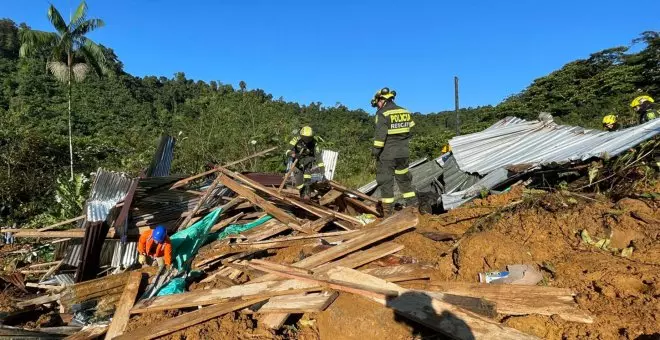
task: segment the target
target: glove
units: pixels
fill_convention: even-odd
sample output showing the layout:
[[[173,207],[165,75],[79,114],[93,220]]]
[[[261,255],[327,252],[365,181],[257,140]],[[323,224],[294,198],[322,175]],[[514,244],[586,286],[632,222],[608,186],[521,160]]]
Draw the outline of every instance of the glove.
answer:
[[[138,261],[139,264],[144,265],[146,262],[146,255],[144,254],[139,254]]]
[[[378,148],[374,147],[372,149],[372,155],[377,159],[379,158],[382,151],[382,148]]]

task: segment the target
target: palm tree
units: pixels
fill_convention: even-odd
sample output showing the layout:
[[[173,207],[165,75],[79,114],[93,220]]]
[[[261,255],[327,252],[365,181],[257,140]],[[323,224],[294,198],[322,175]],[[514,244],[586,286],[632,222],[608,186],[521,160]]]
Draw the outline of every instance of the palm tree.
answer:
[[[87,19],[87,3],[83,0],[67,24],[57,9],[51,4],[48,10],[48,18],[57,32],[48,32],[26,29],[20,31],[21,46],[19,53],[21,58],[47,50],[48,56],[46,67],[58,81],[66,83],[68,87],[68,125],[70,160],[71,181],[74,177],[73,168],[72,125],[72,108],[71,103],[72,81],[82,82],[91,69],[100,76],[109,72],[109,67],[102,49],[99,45],[87,38],[86,34],[104,26],[104,22],[100,19]]]

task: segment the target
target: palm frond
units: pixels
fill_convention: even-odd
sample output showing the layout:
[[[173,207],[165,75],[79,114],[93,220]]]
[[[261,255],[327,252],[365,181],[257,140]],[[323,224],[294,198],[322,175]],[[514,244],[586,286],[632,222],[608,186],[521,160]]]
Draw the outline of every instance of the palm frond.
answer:
[[[98,28],[105,26],[105,24],[103,20],[99,19],[90,19],[83,22],[76,26],[74,30],[72,32],[72,36],[77,37],[83,36],[88,33],[93,31]]]
[[[88,7],[85,0],[82,0],[71,19],[70,26],[74,31],[74,28],[80,26],[80,24],[84,22],[87,14]]]
[[[74,80],[77,82],[82,82],[86,77],[90,69],[89,65],[85,63],[75,63],[72,68]]]
[[[56,46],[59,38],[57,34],[52,32],[47,32],[28,29],[21,29],[19,32],[19,36],[21,43],[19,54],[22,57],[28,56],[33,54],[37,50],[42,47],[52,47]]]
[[[47,68],[56,79],[61,82],[64,83],[68,82],[69,78],[69,70],[66,63],[58,61],[49,61],[46,65]]]
[[[68,27],[67,27],[66,23],[57,9],[51,4],[48,10],[48,18],[55,28],[60,34],[63,34],[68,31]]]
[[[95,43],[91,40],[83,37],[83,45],[80,47],[80,51],[84,56],[87,62],[95,71],[97,75],[101,76],[107,74],[109,70],[108,64],[102,49],[99,45]]]

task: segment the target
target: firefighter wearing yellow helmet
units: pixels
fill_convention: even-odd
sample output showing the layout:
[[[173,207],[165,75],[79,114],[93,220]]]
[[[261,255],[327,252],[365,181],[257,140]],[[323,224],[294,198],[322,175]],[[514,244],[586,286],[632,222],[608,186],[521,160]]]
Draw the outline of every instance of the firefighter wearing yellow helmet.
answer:
[[[602,121],[603,127],[606,131],[614,131],[618,129],[619,125],[617,121],[617,116],[613,114],[609,114],[609,115],[604,116]]]
[[[394,103],[396,92],[387,88],[383,88],[376,93],[371,101],[371,106],[378,109],[376,113],[376,124],[374,141],[372,152],[377,162],[377,171],[376,178],[381,194],[381,202],[383,209],[383,214],[387,216],[393,214],[394,194],[394,181],[396,180],[407,206],[418,206],[418,201],[412,183],[412,177],[408,170],[409,162],[409,142],[411,138],[411,128],[415,125],[410,112]]]
[[[638,120],[639,124],[658,118],[660,114],[657,109],[653,108],[654,99],[647,95],[642,95],[637,97],[631,102],[630,106],[637,112],[638,116]]]
[[[309,126],[304,126],[299,130],[299,135],[293,138],[289,143],[290,149],[286,152],[291,159],[292,164],[296,159],[295,167],[293,171],[294,179],[295,184],[300,193],[301,198],[305,199],[309,199],[310,193],[310,183],[313,173],[318,173],[322,175],[325,173],[325,166],[322,159],[322,155],[319,144],[322,140],[318,137],[314,135],[313,129]]]

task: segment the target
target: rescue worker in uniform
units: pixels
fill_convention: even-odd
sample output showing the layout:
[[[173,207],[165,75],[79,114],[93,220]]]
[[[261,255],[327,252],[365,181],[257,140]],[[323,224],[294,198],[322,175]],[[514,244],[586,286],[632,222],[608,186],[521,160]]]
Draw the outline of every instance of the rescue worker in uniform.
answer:
[[[642,95],[637,97],[632,101],[630,105],[638,115],[638,123],[641,124],[646,122],[657,118],[660,114],[657,109],[653,108],[654,99],[647,95]]]
[[[310,183],[313,173],[325,174],[325,166],[322,159],[321,151],[319,145],[322,139],[314,135],[313,129],[309,126],[304,126],[300,131],[298,136],[295,137],[289,142],[290,148],[286,153],[293,161],[298,160],[293,172],[295,184],[300,193],[300,197],[306,200],[310,198]]]
[[[138,244],[138,251],[139,255],[138,260],[139,264],[144,265],[153,265],[154,261],[161,267],[165,266],[170,267],[172,263],[172,246],[165,227],[159,224],[155,229],[150,229],[142,233],[140,236]]]
[[[619,125],[617,121],[617,116],[613,114],[609,114],[609,115],[604,116],[602,121],[603,127],[603,129],[609,132],[615,131],[619,129]]]
[[[372,107],[377,108],[375,134],[372,153],[376,159],[377,165],[376,181],[381,191],[381,201],[384,217],[393,214],[394,196],[394,181],[396,180],[406,206],[417,206],[418,202],[412,183],[412,177],[408,170],[409,164],[409,144],[411,137],[411,128],[415,125],[410,112],[394,103],[396,92],[386,88],[382,88],[374,96],[371,102]]]

